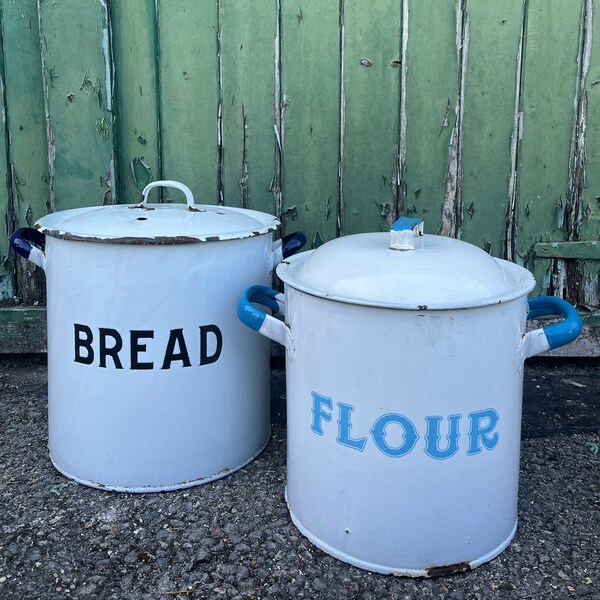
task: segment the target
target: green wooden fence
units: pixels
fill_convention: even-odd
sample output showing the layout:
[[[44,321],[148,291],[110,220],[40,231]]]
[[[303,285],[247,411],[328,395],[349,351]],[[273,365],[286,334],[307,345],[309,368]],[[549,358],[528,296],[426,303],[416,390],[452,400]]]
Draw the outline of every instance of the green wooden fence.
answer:
[[[32,223],[47,212],[97,204],[137,202],[141,188],[151,179],[177,179],[190,185],[198,202],[249,207],[278,215],[287,229],[303,229],[313,247],[337,236],[384,229],[400,214],[424,216],[427,232],[460,237],[502,257],[518,262],[535,272],[539,292],[563,296],[591,315],[600,306],[600,43],[600,20],[593,0],[63,0],[0,0],[0,213],[0,350],[35,349],[44,312],[43,275],[8,252],[8,234],[18,226]]]

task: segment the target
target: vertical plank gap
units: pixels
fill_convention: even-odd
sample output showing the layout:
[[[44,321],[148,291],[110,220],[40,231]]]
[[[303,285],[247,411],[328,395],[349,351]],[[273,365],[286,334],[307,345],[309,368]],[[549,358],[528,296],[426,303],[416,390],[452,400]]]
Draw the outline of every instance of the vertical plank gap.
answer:
[[[340,124],[338,177],[339,181],[338,188],[338,198],[336,228],[336,237],[340,237],[344,235],[344,212],[345,208],[344,193],[345,146],[346,120],[346,93],[345,68],[345,0],[340,0],[339,5],[340,33],[339,39],[340,55]]]
[[[458,57],[458,93],[455,108],[456,121],[450,139],[448,168],[445,183],[445,191],[442,209],[440,234],[460,239],[462,227],[462,139],[464,120],[464,110],[469,39],[469,29],[468,0],[457,0],[456,11],[456,45]]]
[[[282,67],[281,55],[282,45],[282,11],[281,0],[276,0],[277,18],[275,45],[274,78],[274,129],[276,140],[275,171],[271,185],[271,189],[275,202],[275,213],[277,218],[282,219],[283,209],[283,180],[284,160],[283,139],[284,101],[282,97],[281,75]],[[285,230],[285,223],[282,221],[282,235]]]
[[[164,144],[164,134],[162,122],[162,112],[163,108],[162,95],[161,61],[161,38],[160,25],[161,21],[160,16],[161,7],[160,0],[155,0],[155,16],[156,20],[155,31],[155,66],[157,94],[156,98],[157,108],[157,147],[158,169],[157,180],[164,180],[164,158],[163,154]],[[165,188],[161,187],[157,189],[158,202],[164,202],[165,196]]]
[[[10,235],[12,227],[16,221],[14,211],[15,207],[18,211],[18,206],[15,202],[15,198],[11,198],[12,182],[10,152],[8,115],[5,76],[5,64],[4,55],[5,49],[3,31],[2,8],[0,5],[0,106],[1,110],[0,117],[0,124],[2,128],[2,136],[1,142],[4,146],[5,152],[5,160],[6,178],[4,182],[8,198],[12,200],[7,203],[6,224],[7,235]],[[12,204],[13,211],[9,210]]]
[[[409,27],[409,0],[401,0],[401,30],[400,51],[401,73],[399,83],[399,109],[396,171],[394,175],[393,188],[394,199],[393,220],[405,214],[406,206],[406,183],[404,178],[406,163],[407,139],[407,114],[406,110],[407,102],[408,47]]]
[[[216,11],[217,9],[217,35],[216,39],[217,49],[217,91],[218,95],[217,112],[217,130],[218,152],[218,205],[224,205],[225,186],[224,161],[223,126],[223,67],[222,44],[221,0],[217,0]]]
[[[523,88],[527,27],[529,0],[524,0],[522,13],[521,30],[517,55],[515,95],[514,122],[510,149],[511,163],[505,221],[506,225],[503,252],[503,257],[507,260],[515,262],[516,258],[516,224],[518,193],[519,158],[523,124],[523,110],[522,106],[523,100],[522,92]]]
[[[567,232],[569,241],[576,241],[580,239],[580,229],[582,218],[582,203],[584,198],[586,158],[586,136],[588,101],[586,86],[591,61],[593,16],[594,7],[593,0],[583,0],[582,13],[580,32],[580,47],[577,60],[578,64],[577,82],[574,100],[574,121],[569,166],[569,175],[564,218],[564,226]]]
[[[109,0],[98,0],[104,9],[105,23],[103,23],[102,48],[105,65],[106,111],[110,113],[112,122],[111,133],[112,138],[109,171],[106,181],[109,189],[105,192],[103,200],[104,205],[114,204],[118,198],[115,163],[118,157],[117,142],[117,127],[114,110],[114,74],[112,21],[111,17]]]
[[[248,208],[248,166],[247,143],[247,117],[244,103],[242,102],[241,111],[242,109],[242,126],[243,130],[242,135],[242,167],[240,180],[241,200],[242,208]]]
[[[107,109],[112,113],[112,134],[113,138],[112,151],[112,155],[109,178],[110,178],[110,186],[111,204],[115,204],[120,201],[119,184],[119,162],[120,158],[119,154],[118,133],[119,124],[117,116],[118,110],[115,92],[115,74],[116,70],[115,59],[113,27],[112,5],[110,2],[106,7],[106,12],[108,36],[108,57],[105,53],[107,85],[110,79],[110,94],[107,100]]]
[[[46,128],[48,167],[48,177],[49,195],[47,204],[48,212],[51,213],[56,212],[54,184],[56,175],[55,167],[56,151],[55,137],[51,126],[49,102],[49,84],[47,76],[48,71],[46,63],[46,58],[44,50],[45,42],[45,37],[42,32],[42,4],[43,0],[37,0],[38,12],[38,23],[40,34],[40,45],[42,72],[42,78],[44,90],[44,105]]]
[[[3,31],[2,8],[0,5],[0,107],[1,111],[0,116],[0,142],[4,147],[4,157],[5,179],[2,185],[6,192],[7,200],[6,212],[4,216],[4,224],[7,236],[9,238],[18,221],[18,201],[16,195],[16,189],[10,155],[10,130],[7,103],[5,70],[5,49]],[[17,284],[17,279],[15,276],[14,264],[10,259],[10,252],[7,258],[7,274],[11,278],[13,287],[13,293],[18,295]]]

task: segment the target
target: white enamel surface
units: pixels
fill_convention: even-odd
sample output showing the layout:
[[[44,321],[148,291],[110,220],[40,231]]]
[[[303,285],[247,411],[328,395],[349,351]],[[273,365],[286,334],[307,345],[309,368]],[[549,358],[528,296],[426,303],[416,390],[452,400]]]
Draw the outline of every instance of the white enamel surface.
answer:
[[[259,333],[280,344],[286,347],[290,347],[290,335],[289,328],[281,321],[269,315],[268,314],[259,330]]]
[[[414,250],[404,251],[390,249],[390,233],[371,233],[343,237],[326,243],[316,250],[298,254],[282,262],[277,269],[278,276],[294,288],[327,298],[363,305],[415,309],[425,306],[430,309],[440,309],[479,306],[513,299],[528,293],[536,285],[533,277],[528,271],[517,265],[493,258],[482,250],[470,244],[449,238],[427,235]]]
[[[546,351],[550,350],[550,345],[543,328],[541,328],[527,333],[524,338],[523,343],[523,357],[524,359],[535,356]]]
[[[88,485],[124,491],[156,491],[181,488],[225,476],[251,460],[267,443],[270,431],[269,342],[240,323],[235,313],[238,299],[249,285],[260,283],[269,285],[270,235],[213,244],[158,246],[103,244],[47,238],[49,413],[49,448],[53,462],[60,471]],[[99,366],[99,328],[112,328],[122,335],[123,347],[119,354],[124,369],[117,369],[109,356],[104,367]],[[200,326],[217,325],[222,335],[222,353],[216,363],[200,365]],[[75,361],[74,324],[84,324],[94,332],[95,361],[89,366]],[[191,366],[185,368],[182,361],[174,361],[167,370],[162,368],[170,331],[182,328]],[[141,340],[146,347],[137,359],[154,364],[150,370],[131,370],[131,330],[152,331],[154,337]],[[215,336],[207,335],[207,354],[216,352]]]
[[[195,210],[189,210],[185,203],[166,204],[118,205],[72,209],[47,215],[39,220],[36,225],[42,232],[51,237],[92,241],[138,243],[176,243],[183,241],[213,241],[245,238],[263,234],[276,230],[280,222],[271,215],[256,211],[219,206],[195,205]]]
[[[46,264],[46,254],[36,247],[32,245],[29,256],[29,260],[37,266],[45,270]]]
[[[317,546],[346,562],[375,572],[426,576],[430,568],[467,562],[472,568],[498,555],[514,536],[517,515],[522,387],[521,351],[527,312],[526,296],[498,304],[466,310],[410,311],[368,307],[350,303],[332,302],[285,285],[286,322],[292,332],[294,352],[286,351],[288,450],[287,500],[295,524]],[[412,451],[401,457],[386,456],[375,444],[373,430],[378,419],[389,414],[401,414],[413,423],[419,436]],[[435,459],[426,453],[426,417],[442,417],[440,448],[448,444],[448,416],[459,415],[458,452],[446,459]],[[470,455],[470,416],[493,410],[499,418],[490,436],[499,435],[495,447]],[[340,444],[341,404],[352,406],[350,438],[365,441],[363,450]],[[321,419],[322,435],[311,430],[315,418],[313,393],[331,399],[332,410],[323,409],[331,418]],[[404,443],[398,425],[387,428],[386,442],[394,447]]]

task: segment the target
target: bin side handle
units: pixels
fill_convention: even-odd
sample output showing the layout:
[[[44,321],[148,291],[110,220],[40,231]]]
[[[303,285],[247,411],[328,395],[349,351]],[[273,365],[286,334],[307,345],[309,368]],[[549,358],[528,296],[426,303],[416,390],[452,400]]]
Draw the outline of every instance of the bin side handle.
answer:
[[[582,321],[575,308],[563,299],[550,296],[543,296],[528,300],[529,311],[527,317],[529,319],[544,316],[564,316],[564,320],[549,326],[526,333],[523,340],[524,358],[528,358],[543,352],[566,345],[573,341],[580,335],[582,328]]]
[[[250,287],[246,290],[240,299],[237,311],[238,317],[245,325],[263,335],[289,348],[291,339],[289,327],[283,322],[267,314],[262,310],[254,306],[253,303],[260,304],[269,308],[277,313],[282,312],[285,305],[285,299],[284,295],[268,287],[259,285]]]
[[[45,270],[46,266],[45,243],[45,235],[37,229],[27,227],[23,227],[16,230],[10,237],[10,245],[15,252]]]

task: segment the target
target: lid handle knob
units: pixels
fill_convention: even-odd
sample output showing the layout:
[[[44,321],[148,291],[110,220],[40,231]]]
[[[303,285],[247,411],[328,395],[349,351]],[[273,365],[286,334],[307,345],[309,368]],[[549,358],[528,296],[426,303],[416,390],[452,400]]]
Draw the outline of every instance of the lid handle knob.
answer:
[[[142,199],[138,206],[139,207],[145,206],[149,194],[152,189],[158,187],[169,187],[177,189],[181,191],[185,194],[188,208],[191,211],[198,211],[198,209],[194,208],[194,200],[192,192],[189,187],[180,182],[168,180],[164,180],[162,181],[155,181],[148,184],[142,191]]]
[[[401,217],[391,225],[390,234],[390,250],[408,251],[422,247],[422,240],[424,233],[424,220],[420,218]]]

